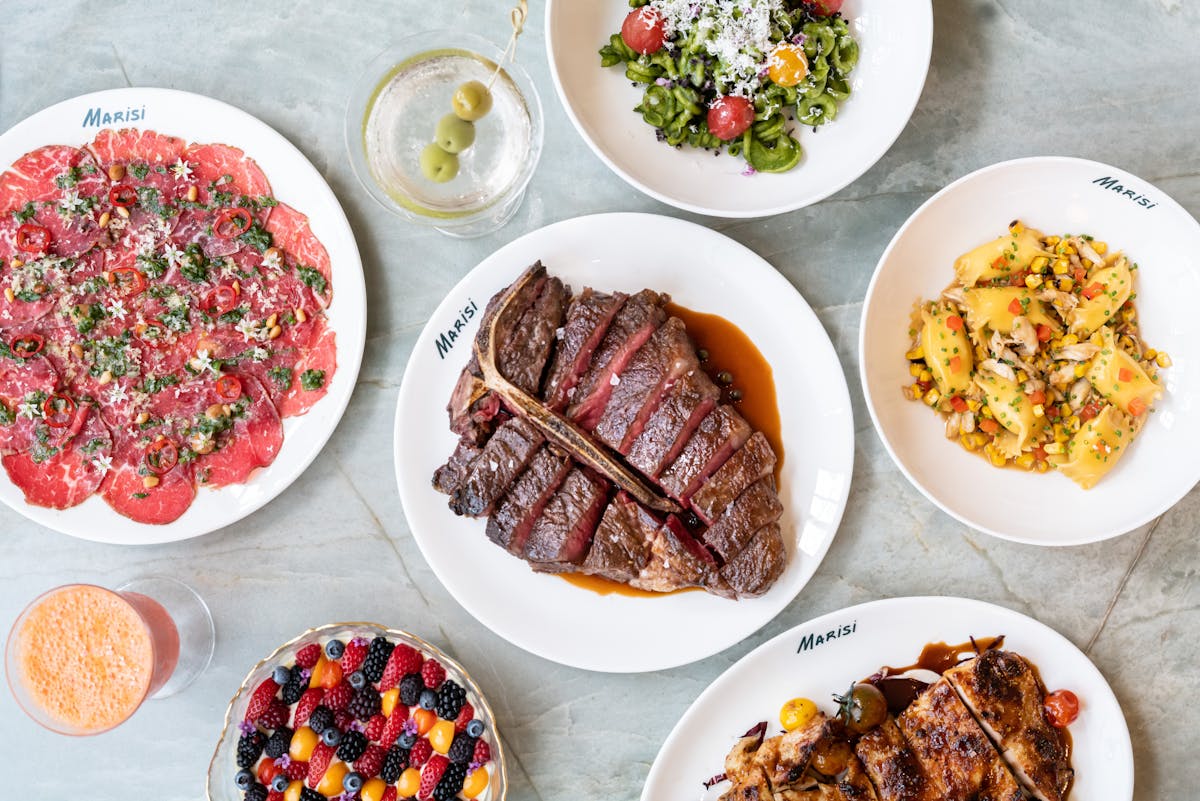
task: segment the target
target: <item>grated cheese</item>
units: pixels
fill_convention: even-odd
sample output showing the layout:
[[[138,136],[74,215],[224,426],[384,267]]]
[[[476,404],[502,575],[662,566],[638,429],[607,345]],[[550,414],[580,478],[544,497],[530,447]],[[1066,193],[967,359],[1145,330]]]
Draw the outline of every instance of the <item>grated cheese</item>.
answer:
[[[773,18],[785,12],[783,0],[650,0],[650,5],[662,15],[668,40],[697,29],[704,43],[705,51],[719,62],[713,70],[714,76],[727,94],[749,97],[761,86],[761,77],[775,44],[771,37]]]

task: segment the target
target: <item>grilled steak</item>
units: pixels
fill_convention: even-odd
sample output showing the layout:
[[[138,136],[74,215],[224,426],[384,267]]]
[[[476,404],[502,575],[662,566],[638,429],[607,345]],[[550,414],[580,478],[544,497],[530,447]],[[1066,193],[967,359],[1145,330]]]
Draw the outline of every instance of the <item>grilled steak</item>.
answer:
[[[1043,692],[1034,670],[1024,658],[1010,651],[988,650],[979,656],[958,665],[945,673],[945,678],[951,683],[980,724],[993,738],[1018,777],[1041,801],[1062,801],[1073,776],[1066,747],[1059,733],[1045,720]]]
[[[543,397],[548,407],[559,412],[565,408],[579,379],[591,363],[592,356],[608,329],[614,317],[629,296],[619,292],[609,295],[586,288],[570,304],[546,378]]]
[[[434,476],[434,488],[450,496],[449,506],[459,515],[487,518],[487,537],[540,572],[585,572],[661,593],[694,586],[725,597],[762,595],[782,573],[787,554],[778,522],[782,511],[771,474],[776,458],[764,436],[753,431],[732,406],[719,404],[720,391],[703,371],[683,321],[666,316],[667,296],[653,291],[605,294],[586,288],[576,297],[538,262],[487,304],[471,355],[447,406],[459,446]]]

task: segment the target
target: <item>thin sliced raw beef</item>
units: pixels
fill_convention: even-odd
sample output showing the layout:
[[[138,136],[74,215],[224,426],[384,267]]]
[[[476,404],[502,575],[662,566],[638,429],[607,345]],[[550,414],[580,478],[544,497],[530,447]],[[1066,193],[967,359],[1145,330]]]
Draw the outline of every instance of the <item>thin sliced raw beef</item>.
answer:
[[[230,182],[242,193],[253,198],[271,195],[269,182],[257,163],[238,148],[221,144],[193,144],[184,151],[183,156],[193,171],[193,180],[199,185],[202,199],[207,199],[209,183],[220,181],[226,175],[231,176]],[[271,209],[264,209],[259,219],[266,219]]]
[[[337,366],[336,359],[337,352],[335,331],[326,326],[323,319],[314,332],[314,338],[307,351],[293,369],[292,382],[286,393],[277,400],[280,417],[298,416],[306,413],[316,401],[325,396]],[[321,386],[313,390],[304,389],[302,382],[302,375],[309,370],[324,373]]]
[[[73,167],[81,169],[88,164],[95,166],[94,159],[85,151],[65,145],[48,145],[25,154],[0,176],[0,210],[7,212],[19,210],[30,202],[57,199],[63,190],[55,181]],[[99,193],[99,189],[106,183],[107,178],[80,174],[77,188],[81,196],[91,196]]]
[[[245,482],[257,468],[270,465],[278,454],[283,442],[283,430],[279,415],[262,385],[252,376],[231,373],[241,381],[243,392],[251,401],[243,416],[239,417],[231,430],[220,441],[220,447],[212,453],[198,458],[193,467],[198,485],[215,488]],[[219,400],[214,392],[212,396],[214,402]]]
[[[124,129],[119,130],[105,129],[87,146],[101,166],[106,168],[113,163],[127,164],[133,162],[144,162],[152,166],[173,164],[183,155],[186,143],[178,137],[160,134],[152,130]]]
[[[48,359],[36,357],[25,361],[23,365],[11,359],[0,358],[0,402],[5,408],[0,411],[4,419],[13,418],[12,423],[0,424],[0,456],[28,450],[35,441],[38,418],[20,414],[20,405],[33,393],[52,394],[59,377]]]
[[[298,267],[314,269],[324,278],[324,292],[320,286],[313,286],[314,293],[323,307],[327,307],[332,299],[332,277],[330,259],[325,248],[312,232],[306,216],[283,203],[279,203],[267,221],[266,230],[272,234],[274,246],[284,249]]]
[[[100,486],[101,496],[115,511],[137,522],[151,524],[167,524],[179,518],[191,504],[196,495],[190,466],[179,465],[159,477],[158,485],[147,489],[140,471],[143,463],[143,452],[134,441],[126,441],[117,447],[114,465]]]
[[[19,211],[28,203],[34,203],[34,214],[28,222],[46,228],[50,235],[49,252],[54,255],[72,257],[82,254],[98,243],[106,233],[97,223],[99,212],[93,206],[102,205],[107,199],[108,179],[89,152],[68,146],[54,145],[40,148],[25,155],[0,177],[0,210]]]
[[[23,492],[28,503],[55,509],[65,509],[79,504],[96,491],[105,477],[113,446],[112,437],[97,413],[90,411],[92,407],[85,405],[81,429],[53,455],[39,462],[28,452],[3,456],[3,464],[10,478]]]

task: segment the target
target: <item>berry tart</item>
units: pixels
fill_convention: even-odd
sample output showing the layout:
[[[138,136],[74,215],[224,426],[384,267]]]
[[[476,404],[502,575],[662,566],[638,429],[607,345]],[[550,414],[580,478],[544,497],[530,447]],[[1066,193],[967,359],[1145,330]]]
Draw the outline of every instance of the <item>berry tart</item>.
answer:
[[[278,649],[253,669],[228,707],[223,733],[210,764],[207,788],[209,801],[493,801],[504,800],[506,787],[503,753],[490,707],[463,668],[437,648],[411,634],[366,623],[331,624],[306,632]]]

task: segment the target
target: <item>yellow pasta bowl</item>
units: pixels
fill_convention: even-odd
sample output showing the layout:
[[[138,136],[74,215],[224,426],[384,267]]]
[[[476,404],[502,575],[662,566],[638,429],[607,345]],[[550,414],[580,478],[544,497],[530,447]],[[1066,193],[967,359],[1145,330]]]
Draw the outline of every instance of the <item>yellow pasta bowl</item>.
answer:
[[[1039,157],[997,163],[955,181],[924,203],[897,232],[881,257],[864,300],[859,346],[860,369],[867,406],[881,440],[900,470],[923,495],[961,523],[1001,538],[1038,545],[1074,545],[1106,539],[1140,527],[1171,508],[1200,481],[1195,445],[1200,439],[1200,343],[1193,306],[1200,293],[1200,224],[1162,190],[1116,167],[1077,158]]]

